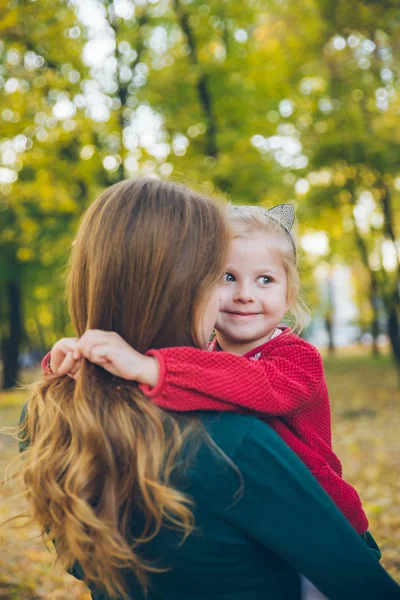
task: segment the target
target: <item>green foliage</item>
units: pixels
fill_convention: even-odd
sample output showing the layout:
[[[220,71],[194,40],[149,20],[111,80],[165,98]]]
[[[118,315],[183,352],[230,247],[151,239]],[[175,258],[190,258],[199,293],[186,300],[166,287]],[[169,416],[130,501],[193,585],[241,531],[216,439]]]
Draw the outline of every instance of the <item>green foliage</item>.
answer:
[[[374,265],[379,275],[380,293],[392,301],[398,272],[385,269],[382,247],[398,226],[399,185],[397,159],[399,152],[399,61],[396,49],[400,40],[399,19],[396,2],[303,0],[294,11],[291,2],[254,0],[221,3],[216,0],[162,0],[128,4],[124,13],[114,0],[90,3],[71,0],[13,1],[0,18],[0,85],[2,136],[0,143],[0,279],[4,291],[10,278],[20,281],[25,311],[25,340],[46,346],[66,331],[67,321],[62,303],[63,271],[79,217],[99,189],[122,178],[142,173],[185,180],[208,192],[221,191],[235,202],[270,205],[294,200],[301,221],[300,233],[323,230],[329,233],[330,249],[324,259],[332,263],[339,261],[367,271]],[[371,193],[374,206],[367,218],[371,222],[361,231],[354,215],[365,191]],[[6,297],[0,292],[0,335],[8,337],[10,329]],[[312,272],[318,259],[310,257],[304,260],[308,288],[312,289]],[[368,275],[357,277],[357,297],[368,294]],[[295,183],[302,178],[310,183],[308,194],[298,190]],[[364,243],[366,255],[362,256],[359,243]]]

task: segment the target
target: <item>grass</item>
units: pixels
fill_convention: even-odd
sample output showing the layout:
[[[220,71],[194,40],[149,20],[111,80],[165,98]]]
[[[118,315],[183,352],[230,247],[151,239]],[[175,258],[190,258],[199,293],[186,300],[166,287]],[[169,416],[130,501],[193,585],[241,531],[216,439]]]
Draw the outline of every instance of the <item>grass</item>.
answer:
[[[342,460],[345,478],[355,486],[361,497],[370,522],[370,529],[380,545],[383,553],[383,564],[400,584],[400,550],[398,542],[400,538],[400,417],[400,396],[398,376],[387,355],[374,360],[362,349],[340,350],[337,357],[324,359],[332,407],[334,448]],[[0,564],[7,567],[0,572],[0,599],[19,600],[89,600],[89,595],[82,584],[71,577],[59,571],[50,571],[53,557],[38,538],[34,527],[16,529],[9,526],[0,528]],[[16,425],[26,396],[26,389],[0,393],[0,428]],[[0,433],[0,477],[4,474],[5,466],[17,452],[16,441]],[[23,500],[0,499],[0,521],[24,509]]]

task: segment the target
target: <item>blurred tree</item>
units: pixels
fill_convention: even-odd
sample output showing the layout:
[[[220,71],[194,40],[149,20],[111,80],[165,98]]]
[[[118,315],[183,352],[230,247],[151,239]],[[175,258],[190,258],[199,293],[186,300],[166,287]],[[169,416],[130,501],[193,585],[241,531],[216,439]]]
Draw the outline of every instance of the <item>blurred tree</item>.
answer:
[[[100,187],[139,173],[185,180],[210,193],[219,189],[237,202],[256,203],[267,206],[296,199],[303,233],[322,230],[329,233],[330,248],[318,255],[333,265],[336,260],[362,265],[368,276],[357,278],[370,299],[369,313],[375,340],[378,332],[378,302],[385,302],[394,355],[400,356],[397,329],[399,262],[396,234],[400,182],[397,163],[399,132],[399,61],[396,51],[399,40],[399,14],[394,1],[347,1],[305,0],[298,7],[281,0],[251,0],[224,2],[213,0],[85,0],[30,1],[13,0],[1,15],[0,89],[2,132],[0,143],[0,330],[6,387],[16,379],[17,357],[23,337],[45,347],[67,327],[59,283],[53,274],[64,265],[78,217]],[[309,284],[314,259],[304,259]]]
[[[367,273],[372,320],[373,350],[377,354],[376,340],[378,333],[378,306],[381,298],[387,314],[387,330],[396,362],[400,370],[398,310],[399,306],[399,252],[396,237],[396,216],[398,212],[398,154],[400,150],[398,116],[400,109],[398,94],[399,64],[396,51],[400,38],[399,15],[394,2],[355,2],[350,5],[341,1],[333,4],[322,0],[319,5],[323,36],[320,50],[312,63],[304,64],[305,76],[291,99],[296,109],[292,116],[293,125],[301,131],[301,141],[309,161],[302,183],[306,190],[301,197],[306,215],[316,211],[320,215],[329,206],[333,211],[332,220],[324,226],[334,243],[335,231],[342,230],[342,235],[353,234],[353,244],[349,255],[349,243],[345,243],[342,250],[336,244],[336,252],[349,260],[356,249]]]
[[[76,115],[76,108],[71,100],[72,94],[79,90],[78,82],[82,76],[75,67],[80,66],[81,44],[75,41],[76,16],[70,6],[62,2],[54,11],[54,2],[13,2],[8,10],[2,9],[0,21],[0,35],[3,40],[0,57],[2,112],[2,138],[0,145],[0,301],[1,310],[0,331],[3,364],[3,388],[13,387],[18,371],[18,357],[22,341],[28,337],[24,313],[27,302],[33,311],[39,310],[37,325],[49,323],[53,317],[35,305],[35,288],[41,281],[50,288],[49,297],[54,294],[53,275],[49,275],[49,269],[64,263],[66,251],[70,244],[72,222],[76,220],[86,202],[87,175],[83,176],[76,135],[85,138],[84,126],[85,120]],[[43,330],[37,330],[37,336],[45,343]],[[85,137],[92,139],[90,129]],[[60,43],[65,38],[66,44]]]

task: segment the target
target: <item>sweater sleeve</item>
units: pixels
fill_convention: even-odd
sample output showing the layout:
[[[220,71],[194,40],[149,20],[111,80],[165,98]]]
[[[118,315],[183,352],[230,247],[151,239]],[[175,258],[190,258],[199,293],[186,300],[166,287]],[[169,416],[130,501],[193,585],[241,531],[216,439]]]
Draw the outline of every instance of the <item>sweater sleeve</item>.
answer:
[[[275,348],[267,357],[254,360],[224,352],[209,352],[189,347],[175,347],[149,351],[160,363],[160,376],[157,386],[153,388],[145,385],[138,386],[162,408],[178,411],[205,410],[225,410],[244,409],[271,416],[281,416],[304,410],[313,399],[324,382],[322,359],[317,350],[310,345],[300,343]]]
[[[48,352],[43,359],[41,365],[42,370],[45,377],[53,374],[50,364],[51,356],[51,352]]]
[[[233,524],[243,529],[249,536],[281,557],[297,571],[312,581],[317,588],[331,600],[352,600],[359,598],[370,600],[381,598],[388,600],[400,600],[400,587],[393,581],[307,469],[294,454],[271,429],[261,422],[255,421],[242,442],[233,459],[241,474],[243,482],[243,493],[241,499],[227,510],[225,517]]]

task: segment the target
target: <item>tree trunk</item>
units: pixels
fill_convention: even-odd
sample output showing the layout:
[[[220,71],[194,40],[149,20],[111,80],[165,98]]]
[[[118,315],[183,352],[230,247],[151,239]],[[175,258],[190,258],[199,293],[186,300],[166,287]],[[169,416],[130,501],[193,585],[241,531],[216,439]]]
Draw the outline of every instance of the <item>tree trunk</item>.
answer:
[[[20,280],[14,279],[6,282],[6,307],[8,315],[8,331],[2,341],[3,367],[3,373],[2,390],[14,388],[18,377],[19,367],[18,362],[19,352],[22,336],[22,313],[21,290]]]
[[[127,106],[127,102],[129,98],[129,82],[121,81],[120,72],[120,67],[122,63],[122,54],[117,47],[115,57],[118,65],[116,74],[118,83],[118,87],[117,98],[119,98],[121,104],[117,113],[120,138],[119,154],[122,160],[115,175],[113,183],[124,180],[125,176],[124,158],[128,155],[123,143],[123,136],[124,130],[127,124],[127,120],[124,116],[124,112]],[[143,33],[143,29],[150,19],[145,8],[143,14],[137,18],[137,25],[138,37],[135,44],[136,57],[129,65],[133,73],[142,58],[143,51],[145,50],[145,43]],[[110,25],[115,34],[115,38],[118,39],[120,32],[120,25],[110,20]]]
[[[377,341],[377,339],[379,335],[379,322],[377,314],[378,313],[374,311],[374,313],[371,325],[372,345],[372,356],[376,358],[380,357],[380,352],[379,347]]]
[[[328,349],[329,355],[333,356],[335,354],[334,327],[334,294],[333,283],[331,274],[330,274],[327,281],[327,305],[324,318],[325,327],[328,335]]]
[[[210,87],[210,80],[208,74],[200,71],[200,62],[198,58],[197,44],[195,36],[190,24],[189,15],[182,6],[180,0],[174,0],[174,7],[182,30],[186,37],[189,49],[189,59],[199,72],[197,84],[197,91],[200,104],[203,110],[207,128],[205,138],[205,151],[206,155],[216,159],[218,156],[217,133],[218,129],[216,116],[214,110],[214,105]]]
[[[393,306],[389,311],[388,316],[387,331],[391,345],[393,357],[394,357],[395,364],[400,376],[400,332],[398,315],[396,306]]]
[[[376,358],[380,357],[379,345],[378,347],[377,339],[379,335],[379,322],[378,299],[378,283],[376,275],[374,271],[369,268],[370,280],[370,301],[372,309],[373,315],[371,324],[372,346],[372,356]]]
[[[378,288],[378,281],[376,273],[371,268],[369,262],[368,251],[366,243],[359,230],[353,215],[353,224],[356,244],[359,250],[362,262],[369,275],[369,299],[373,315],[371,324],[372,346],[372,354],[375,358],[380,356],[379,348],[377,342],[377,338],[379,334],[379,322],[378,305],[377,301],[379,293]],[[352,206],[354,206],[356,202],[353,188],[352,191]]]
[[[396,286],[393,292],[388,311],[388,333],[396,366],[400,376],[400,332],[398,316],[398,310],[400,299],[400,291],[399,287],[400,277],[400,255],[396,240],[394,225],[392,201],[392,196],[388,187],[385,183],[382,176],[381,182],[382,198],[382,207],[384,215],[384,230],[386,235],[392,242],[397,258],[397,279]]]
[[[325,326],[328,336],[328,351],[330,356],[333,356],[335,353],[335,347],[333,331],[333,322],[332,317],[329,313],[325,316],[324,323],[325,321]]]

